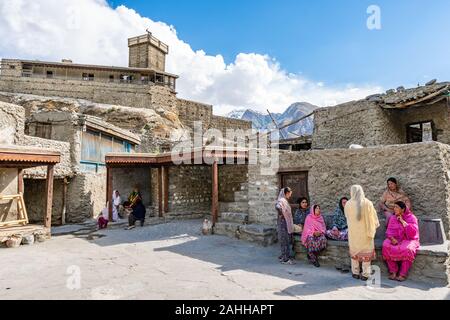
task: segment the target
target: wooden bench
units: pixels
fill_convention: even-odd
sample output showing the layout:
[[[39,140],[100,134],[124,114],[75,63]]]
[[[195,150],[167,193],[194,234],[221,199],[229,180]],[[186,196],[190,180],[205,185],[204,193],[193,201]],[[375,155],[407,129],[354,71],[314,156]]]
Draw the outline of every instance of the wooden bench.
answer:
[[[416,260],[410,272],[410,279],[414,280],[425,281],[441,285],[450,285],[450,270],[449,247],[450,243],[447,239],[441,219],[419,218],[419,228],[421,243]],[[350,264],[348,248],[348,242],[344,241],[336,241],[328,240],[327,249],[322,252],[320,256],[320,261],[325,265],[329,264],[333,265],[345,263]],[[375,241],[375,247],[377,254],[377,260],[372,263],[380,267],[384,275],[388,274],[387,268],[381,254],[382,244],[385,239],[386,224],[385,219],[380,219],[380,226],[377,230]],[[300,236],[294,235],[296,259],[302,260],[306,260],[306,251],[300,240]],[[324,219],[328,229],[332,229],[332,216],[324,215]]]

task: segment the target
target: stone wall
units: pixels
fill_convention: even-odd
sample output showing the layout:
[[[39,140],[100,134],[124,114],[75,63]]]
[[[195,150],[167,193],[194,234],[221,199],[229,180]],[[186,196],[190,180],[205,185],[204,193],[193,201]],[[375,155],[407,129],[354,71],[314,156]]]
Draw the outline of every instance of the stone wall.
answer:
[[[435,126],[437,137],[437,141],[443,143],[450,144],[450,126],[449,119],[450,121],[449,107],[446,100],[443,100],[427,107],[413,107],[402,110],[393,110],[392,113],[395,118],[394,122],[399,134],[401,143],[407,143],[407,133],[406,131],[407,125],[419,122],[433,121]]]
[[[235,191],[241,191],[242,186],[248,183],[248,165],[224,165],[219,167],[219,202],[235,202]]]
[[[449,187],[449,158],[450,146],[435,142],[417,144],[376,147],[354,150],[331,149],[327,150],[317,150],[305,152],[280,152],[280,171],[292,169],[303,171],[308,171],[308,182],[309,196],[312,202],[320,204],[324,213],[332,213],[340,197],[349,195],[351,185],[356,184],[362,185],[368,198],[376,205],[386,187],[386,179],[392,176],[396,177],[404,190],[411,198],[414,213],[419,217],[442,218],[447,234],[450,226]],[[249,218],[251,222],[275,225],[276,217],[274,206],[279,188],[277,175],[261,176],[261,166],[250,165],[249,170]]]
[[[212,172],[210,166],[195,166],[184,165],[180,166],[174,166],[169,168],[169,210],[170,214],[184,214],[189,215],[197,213],[209,213],[211,208],[211,189],[212,191],[211,178]]]
[[[151,173],[150,168],[134,168],[130,169],[126,168],[112,168],[113,176],[113,190],[117,190],[120,192],[122,201],[126,201],[129,195],[133,190],[134,186],[137,185],[141,193],[145,207],[150,207],[152,203],[151,190],[151,186],[152,182],[150,173]]]
[[[219,116],[212,116],[209,128],[212,128],[217,129],[221,131],[225,139],[227,132],[227,130],[248,130],[252,129],[252,123],[248,121],[237,119],[230,118]]]
[[[91,218],[96,217],[106,205],[106,175],[103,173],[87,173],[83,174],[80,174],[69,181],[68,188],[66,222],[69,223],[79,223]]]
[[[364,100],[360,100],[333,107],[317,109],[315,113],[314,122],[313,149],[347,148],[352,144],[359,144],[365,146],[390,145],[407,143],[407,125],[419,122],[433,121],[435,125],[437,133],[437,142],[450,143],[450,138],[449,109],[447,101],[443,100],[433,105],[425,106],[412,107],[404,109],[383,109],[374,102]]]
[[[382,109],[376,103],[363,100],[346,103],[335,107],[321,108],[316,110],[314,114],[314,130],[312,146],[315,149],[347,148],[352,144],[358,144],[367,147],[388,144],[398,144],[403,143],[401,136],[401,131],[396,122],[396,117],[392,115],[393,111]]]
[[[152,96],[150,93],[150,86],[145,85],[105,83],[92,81],[85,81],[39,78],[13,77],[2,75],[0,78],[0,91],[31,94],[45,96],[52,96],[72,98],[85,99],[100,103],[104,103],[116,105],[130,106],[140,108],[148,108],[152,103]]]
[[[10,145],[15,144],[19,144],[24,134],[25,122],[25,112],[23,108],[19,106],[13,104],[5,103],[0,101],[0,144]]]
[[[71,153],[70,144],[66,142],[44,139],[25,135],[22,142],[24,146],[30,146],[38,148],[51,149],[49,150],[59,151],[61,154],[61,160],[59,164],[55,165],[54,172],[55,178],[70,177],[74,175],[73,168],[71,161]],[[24,176],[29,178],[33,178],[42,179],[46,178],[47,172],[47,167],[37,167],[24,170]]]

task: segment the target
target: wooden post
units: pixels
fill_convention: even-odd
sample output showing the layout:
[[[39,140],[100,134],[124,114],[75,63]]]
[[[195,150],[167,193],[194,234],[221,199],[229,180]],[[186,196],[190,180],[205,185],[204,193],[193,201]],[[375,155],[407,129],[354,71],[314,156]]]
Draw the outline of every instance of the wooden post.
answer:
[[[108,209],[108,213],[109,221],[112,221],[113,219],[113,210],[112,197],[113,179],[112,168],[108,167],[107,168],[107,178],[106,197],[106,202]]]
[[[53,191],[54,169],[54,165],[48,165],[47,168],[46,192],[45,212],[44,223],[44,227],[49,228],[51,228],[52,211]]]
[[[18,172],[18,191],[19,195],[21,192],[23,195],[24,191],[24,186],[23,173],[23,169],[19,169]]]
[[[61,221],[61,225],[65,225],[66,223],[66,212],[67,200],[67,196],[68,182],[67,178],[64,178],[63,181],[63,187],[62,210]]]
[[[164,193],[163,200],[163,211],[164,213],[168,213],[169,211],[168,203],[169,195],[169,167],[167,166],[165,167],[163,167],[163,182],[162,180],[163,186],[163,195]]]
[[[162,167],[159,167],[158,170],[158,207],[159,217],[163,217],[163,197],[162,174]]]
[[[212,202],[211,211],[213,222],[213,224],[217,223],[218,219],[218,168],[218,164],[217,160],[215,160],[212,166]]]

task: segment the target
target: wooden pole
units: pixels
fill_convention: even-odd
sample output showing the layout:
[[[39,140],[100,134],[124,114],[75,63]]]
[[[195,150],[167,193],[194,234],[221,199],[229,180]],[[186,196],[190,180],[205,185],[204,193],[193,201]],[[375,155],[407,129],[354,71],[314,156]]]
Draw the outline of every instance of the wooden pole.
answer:
[[[23,169],[18,169],[18,194],[24,194],[24,188],[23,173]],[[18,201],[17,204],[17,212],[20,212],[20,205]]]
[[[65,225],[66,223],[66,212],[67,200],[67,196],[68,182],[67,178],[64,178],[63,181],[63,197],[62,202],[63,202],[62,206],[61,225]]]
[[[215,160],[212,166],[212,202],[211,211],[213,222],[213,224],[217,223],[218,219],[218,164],[217,160]]]
[[[44,227],[49,228],[50,230],[51,226],[52,210],[53,195],[53,191],[54,169],[54,165],[48,165],[47,168],[46,192],[45,212],[44,223]]]
[[[112,221],[113,219],[113,204],[111,203],[112,201],[112,195],[113,189],[112,191],[113,183],[113,179],[112,168],[108,167],[107,168],[107,178],[106,197],[106,201],[108,208],[108,215],[109,221]]]
[[[168,203],[169,197],[169,167],[167,166],[165,167],[163,167],[163,182],[162,180],[163,186],[163,195],[164,193],[163,199],[164,203],[163,204],[163,211],[164,213],[168,213],[169,211],[169,207]]]
[[[163,197],[162,174],[162,167],[159,167],[158,170],[158,207],[159,217],[163,217]]]
[[[24,170],[20,169],[18,171],[18,191],[19,195],[21,192],[23,195],[24,191],[24,184],[23,175],[23,171]]]

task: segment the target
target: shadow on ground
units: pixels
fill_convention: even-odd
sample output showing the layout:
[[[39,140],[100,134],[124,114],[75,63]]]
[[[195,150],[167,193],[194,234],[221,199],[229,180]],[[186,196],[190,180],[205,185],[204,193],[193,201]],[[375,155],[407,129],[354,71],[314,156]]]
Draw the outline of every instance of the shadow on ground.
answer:
[[[279,249],[277,245],[265,248],[238,240],[220,236],[203,236],[200,231],[202,220],[172,221],[172,222],[150,226],[139,227],[125,232],[123,225],[117,228],[98,231],[91,227],[84,227],[75,232],[58,233],[61,235],[71,234],[75,237],[83,238],[99,246],[104,247],[117,245],[142,243],[146,247],[157,252],[169,252],[216,265],[216,269],[224,276],[231,277],[233,281],[245,283],[247,273],[255,273],[299,283],[275,293],[279,297],[295,297],[333,292],[345,288],[359,288],[355,293],[355,299],[364,297],[367,292],[367,297],[377,299],[376,293],[383,294],[379,298],[390,299],[388,294],[392,294],[392,299],[399,299],[399,289],[405,287],[425,291],[441,287],[434,285],[409,281],[401,284],[382,277],[382,284],[380,288],[369,289],[364,281],[352,279],[351,274],[343,274],[331,267],[324,267],[317,269],[305,261],[299,261],[293,266],[280,265],[277,260]]]

